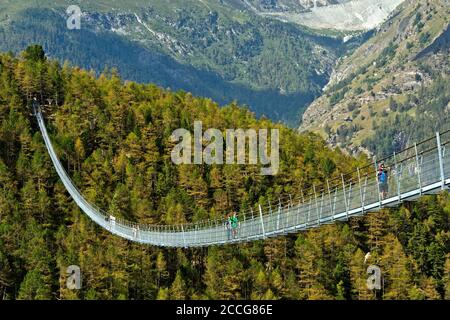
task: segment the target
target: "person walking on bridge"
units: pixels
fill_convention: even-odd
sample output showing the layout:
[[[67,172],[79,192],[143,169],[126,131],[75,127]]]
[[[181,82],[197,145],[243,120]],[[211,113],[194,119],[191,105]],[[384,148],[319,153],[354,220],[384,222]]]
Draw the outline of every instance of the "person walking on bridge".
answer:
[[[379,168],[378,175],[378,180],[380,188],[381,198],[383,200],[387,198],[388,196],[388,171],[384,164],[381,164]]]
[[[231,236],[232,232],[231,227],[232,229],[231,224],[231,214],[228,214],[226,217],[225,223],[225,227],[227,231],[227,239],[228,241],[231,240]]]
[[[239,224],[239,220],[236,212],[234,212],[232,217],[231,218],[231,226],[233,234],[233,239],[235,239],[237,235]]]

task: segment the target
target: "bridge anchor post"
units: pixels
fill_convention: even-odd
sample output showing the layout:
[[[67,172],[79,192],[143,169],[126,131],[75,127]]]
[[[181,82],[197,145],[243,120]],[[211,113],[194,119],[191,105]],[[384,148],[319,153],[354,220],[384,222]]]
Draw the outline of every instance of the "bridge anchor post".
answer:
[[[444,166],[443,159],[442,146],[439,132],[436,132],[436,136],[438,152],[439,161],[440,173],[442,186],[442,190],[445,190],[445,179]]]
[[[330,186],[328,178],[326,181],[327,185],[328,196],[329,198],[330,212],[332,216],[331,217],[331,218],[334,223],[334,217],[335,219],[332,206],[332,200]]]
[[[416,142],[414,146],[415,150],[416,164],[416,169],[418,177],[418,182],[420,190],[420,195],[422,195],[422,189],[421,172],[421,166],[420,164],[418,150]]]
[[[399,205],[401,202],[401,187],[400,172],[399,165],[397,159],[397,155],[394,151],[393,155],[394,159],[394,163],[396,178],[397,189],[398,203]]]
[[[320,213],[318,203],[318,199],[315,186],[313,183],[313,188],[315,201],[316,209],[317,219],[317,223],[315,224],[320,225],[320,218],[321,220]]]
[[[346,191],[345,183],[344,174],[341,174],[341,177],[343,189],[343,193],[345,206],[346,214],[346,221],[348,221],[348,214],[349,210],[348,205]]]
[[[261,205],[259,205],[259,209],[261,222],[263,237],[263,239],[266,239],[265,230],[264,226],[263,215]]]
[[[376,156],[374,158],[375,172],[375,176],[377,184],[378,197],[379,201],[379,207],[381,210],[382,206],[382,200],[381,192],[380,183],[378,175],[378,164]]]
[[[358,166],[357,170],[359,185],[360,196],[361,204],[361,214],[364,214],[364,203],[363,190],[361,176],[360,172],[360,168]]]

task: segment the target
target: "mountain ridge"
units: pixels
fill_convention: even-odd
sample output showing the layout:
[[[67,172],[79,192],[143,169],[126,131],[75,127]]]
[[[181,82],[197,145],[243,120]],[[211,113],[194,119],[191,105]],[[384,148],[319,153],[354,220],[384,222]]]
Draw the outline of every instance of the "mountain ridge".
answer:
[[[230,0],[224,1],[207,0],[201,1],[172,1],[154,0],[150,2],[142,0],[126,1],[75,1],[69,4],[78,4],[82,10],[81,30],[67,30],[65,26],[67,15],[65,10],[69,3],[63,0],[40,0],[34,5],[22,0],[6,0],[0,4],[0,49],[17,53],[34,43],[41,43],[52,57],[100,72],[107,66],[116,68],[124,78],[141,82],[153,82],[163,87],[191,92],[197,95],[206,96],[224,105],[235,100],[241,104],[246,105],[259,116],[264,116],[296,126],[305,107],[320,95],[322,87],[327,83],[335,60],[364,41],[366,35],[358,33],[349,42],[343,43],[342,34],[326,31],[317,32],[294,23],[286,23],[277,19],[254,14],[244,7],[242,2]]]
[[[375,35],[349,56],[341,59],[338,63],[322,96],[314,101],[303,114],[303,120],[300,126],[301,131],[309,130],[318,133],[334,146],[338,145],[352,152],[391,153],[405,146],[412,141],[421,139],[445,125],[445,120],[448,114],[448,81],[449,73],[449,9],[443,0],[435,0],[424,4],[408,1],[401,5],[398,12],[381,26]],[[398,145],[388,146],[386,140],[378,146],[374,139],[378,136],[385,136],[380,131],[389,127],[395,128],[390,134],[401,136],[400,128],[407,133],[408,138],[402,138]],[[424,125],[429,123],[430,119],[436,119],[432,130],[426,129]],[[413,133],[405,124],[415,122],[417,130]],[[429,120],[421,118],[422,113],[427,111]],[[436,90],[442,85],[441,91]]]

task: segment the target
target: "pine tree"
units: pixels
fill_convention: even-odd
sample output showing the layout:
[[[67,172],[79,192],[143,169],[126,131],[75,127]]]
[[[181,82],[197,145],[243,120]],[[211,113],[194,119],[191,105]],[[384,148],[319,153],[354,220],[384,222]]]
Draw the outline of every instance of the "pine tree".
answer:
[[[396,237],[389,233],[384,240],[385,246],[383,249],[384,253],[381,257],[381,267],[384,277],[384,299],[408,299],[408,292],[411,286],[411,280],[410,265],[407,256],[406,256],[400,243]]]
[[[180,271],[177,271],[177,273],[175,279],[172,284],[169,291],[170,297],[171,299],[176,300],[183,300],[187,298],[186,286]]]
[[[428,278],[425,278],[421,286],[423,289],[425,298],[428,300],[440,300],[442,299],[437,289],[437,285],[436,281],[432,278],[430,277],[426,277]]]
[[[209,298],[214,299],[236,300],[242,298],[242,290],[241,286],[245,277],[242,263],[238,260],[236,258],[233,252],[229,252],[230,248],[221,251],[214,249],[210,250],[207,258],[206,269],[204,277],[204,282],[206,286],[206,293]]]
[[[168,273],[167,268],[167,264],[163,252],[159,252],[157,256],[156,267],[158,274],[157,282],[157,286],[159,287],[163,284],[165,279],[167,279]]]
[[[26,275],[22,283],[21,284],[18,296],[18,299],[23,300],[46,300],[51,299],[51,288],[42,275],[38,270],[30,270]]]
[[[445,293],[444,295],[444,299],[449,300],[450,300],[450,254],[447,254],[445,264],[443,280]]]
[[[386,218],[386,214],[384,210],[377,212],[368,214],[366,219],[368,227],[367,233],[368,235],[368,244],[370,247],[370,251],[372,256],[377,257],[381,254],[381,249],[383,245],[383,237],[385,234]]]
[[[277,300],[277,298],[270,288],[269,288],[265,294],[264,293],[263,300]]]
[[[169,300],[169,289],[167,288],[160,288],[157,295],[156,300]]]
[[[353,255],[350,264],[350,269],[352,288],[352,298],[360,300],[370,300],[375,298],[375,294],[369,291],[367,285],[367,278],[370,276],[366,273],[368,265],[364,263],[365,255],[362,250],[358,248]]]
[[[305,299],[311,300],[330,299],[331,297],[328,293],[323,285],[320,281],[321,277],[320,271],[317,264],[320,256],[320,254],[318,250],[310,240],[299,236],[296,242],[296,266],[298,271],[302,297]]]
[[[255,300],[259,299],[263,299],[264,295],[267,291],[269,287],[269,284],[266,276],[264,271],[261,268],[256,274],[254,280],[252,294],[251,298]]]
[[[271,286],[273,289],[275,296],[280,297],[282,297],[286,295],[286,285],[284,280],[281,274],[279,269],[277,268],[272,271],[271,276]]]
[[[110,208],[110,212],[113,216],[130,219],[133,219],[131,214],[130,205],[130,198],[128,188],[122,184],[118,184],[112,200]]]
[[[78,137],[75,142],[75,152],[77,156],[77,166],[79,171],[81,171],[81,160],[85,158],[85,149],[82,140]]]
[[[188,194],[193,198],[199,207],[207,208],[208,202],[208,187],[202,176],[200,170],[195,167],[188,165],[181,165],[179,172],[179,180],[180,186],[186,189]]]

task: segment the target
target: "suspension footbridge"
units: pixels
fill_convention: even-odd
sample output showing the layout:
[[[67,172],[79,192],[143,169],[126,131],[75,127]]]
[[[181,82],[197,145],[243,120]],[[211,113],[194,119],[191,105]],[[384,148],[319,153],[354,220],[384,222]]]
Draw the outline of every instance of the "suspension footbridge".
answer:
[[[364,215],[365,213],[378,211],[383,208],[396,206],[405,201],[413,201],[427,194],[436,194],[450,187],[450,131],[439,133],[434,137],[417,144],[389,157],[373,163],[372,165],[341,176],[337,183],[335,179],[331,185],[329,180],[324,188],[317,190],[316,186],[308,193],[295,198],[290,197],[287,201],[280,201],[275,207],[258,205],[249,212],[239,214],[240,223],[236,235],[231,235],[230,230],[225,227],[225,219],[213,220],[176,225],[146,225],[131,222],[111,215],[89,202],[77,188],[63,167],[54,149],[46,128],[43,116],[40,108],[35,108],[34,112],[47,149],[56,172],[70,195],[81,210],[92,220],[103,228],[120,237],[140,243],[164,247],[201,247],[259,240],[294,233],[323,225],[347,220],[352,217]],[[387,193],[382,194],[377,175],[378,164],[382,162],[390,168],[388,187]]]

